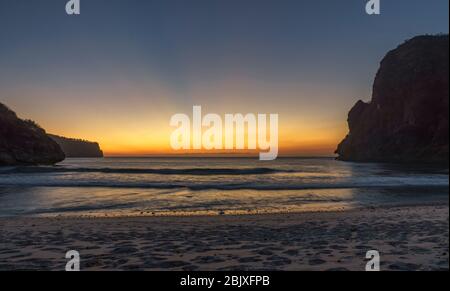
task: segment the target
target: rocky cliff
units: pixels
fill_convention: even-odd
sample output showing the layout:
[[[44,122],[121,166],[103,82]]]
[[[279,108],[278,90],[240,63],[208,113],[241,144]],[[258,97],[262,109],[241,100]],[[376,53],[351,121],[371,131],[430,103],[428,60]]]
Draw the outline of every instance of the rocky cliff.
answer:
[[[49,135],[53,140],[59,144],[65,154],[67,158],[90,158],[103,157],[103,153],[98,143],[94,142],[91,142],[83,140],[67,138],[55,135]]]
[[[368,103],[358,101],[348,114],[349,135],[338,145],[336,152],[340,160],[366,162],[419,162],[448,163],[449,121],[449,42],[448,35],[442,36],[418,36],[406,42],[387,54],[382,61],[374,82],[372,100]]]
[[[19,119],[16,114],[4,105],[0,103],[0,166],[15,165],[29,165],[46,164],[44,165],[54,164],[63,160],[65,156],[58,144],[48,137],[45,131],[32,121]]]

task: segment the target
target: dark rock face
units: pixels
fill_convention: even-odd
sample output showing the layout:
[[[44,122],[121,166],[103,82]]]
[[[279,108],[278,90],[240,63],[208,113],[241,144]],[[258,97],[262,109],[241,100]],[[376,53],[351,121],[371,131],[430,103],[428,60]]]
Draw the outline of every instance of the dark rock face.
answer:
[[[0,166],[17,165],[35,165],[42,164],[47,165],[54,164],[63,160],[65,156],[58,144],[48,137],[45,131],[32,121],[19,119],[15,113],[0,103]]]
[[[67,138],[59,136],[49,134],[50,138],[52,138],[55,142],[59,144],[65,154],[67,158],[92,158],[103,157],[103,153],[98,143],[75,139]]]
[[[411,39],[386,55],[376,76],[373,88],[372,102],[368,103],[358,101],[348,114],[349,134],[338,146],[336,152],[340,160],[364,162],[419,162],[448,163],[449,121],[449,42],[448,35],[443,36],[421,36]]]

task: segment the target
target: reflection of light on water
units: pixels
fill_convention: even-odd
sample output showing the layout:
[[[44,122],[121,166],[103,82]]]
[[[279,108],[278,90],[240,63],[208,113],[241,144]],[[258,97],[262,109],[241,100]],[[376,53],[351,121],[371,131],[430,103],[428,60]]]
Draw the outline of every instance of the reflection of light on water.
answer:
[[[280,159],[270,163],[261,163],[252,159],[172,159],[104,159],[68,160],[59,166],[60,171],[51,171],[38,172],[10,173],[5,170],[0,173],[0,216],[28,215],[49,216],[68,215],[75,216],[86,215],[102,217],[107,216],[127,216],[208,215],[232,215],[318,211],[340,211],[362,206],[423,201],[448,200],[448,175],[443,175],[441,170],[428,169],[393,167],[388,165],[343,163],[332,159]],[[225,173],[245,169],[245,174],[214,174],[208,169],[226,169]],[[123,169],[154,169],[153,173],[130,173]],[[176,174],[155,174],[162,169],[174,169]],[[179,174],[188,168],[191,174]],[[114,169],[114,171],[100,171],[95,169]]]
[[[174,191],[147,189],[135,189],[131,190],[123,189],[95,188],[39,188],[32,190],[27,194],[32,205],[25,212],[31,215],[42,216],[94,216],[98,217],[135,216],[177,216],[200,215],[219,215],[223,214],[232,215],[279,213],[319,211],[340,211],[349,209],[354,205],[352,190],[343,189],[329,190],[274,191],[237,190],[231,191],[199,191],[195,192],[187,190]]]

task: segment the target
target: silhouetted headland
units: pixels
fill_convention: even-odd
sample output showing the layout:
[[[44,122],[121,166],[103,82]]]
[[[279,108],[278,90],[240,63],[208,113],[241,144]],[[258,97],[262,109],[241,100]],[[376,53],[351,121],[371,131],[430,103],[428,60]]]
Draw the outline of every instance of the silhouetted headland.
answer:
[[[373,86],[373,94],[371,102],[358,101],[348,114],[348,122],[350,131],[346,138],[339,144],[336,152],[340,160],[364,162],[417,162],[448,163],[449,155],[449,44],[448,35],[418,36],[406,42],[387,54],[382,61]]]
[[[65,154],[69,158],[94,158],[103,157],[103,153],[98,143],[79,139],[75,139],[63,137],[55,135],[49,134],[50,137],[56,142],[57,142]]]
[[[56,163],[64,160],[65,156],[58,144],[51,139],[41,127],[31,120],[23,120],[17,117],[15,113],[4,105],[0,103],[0,166],[17,165],[32,165],[43,164],[47,165]]]

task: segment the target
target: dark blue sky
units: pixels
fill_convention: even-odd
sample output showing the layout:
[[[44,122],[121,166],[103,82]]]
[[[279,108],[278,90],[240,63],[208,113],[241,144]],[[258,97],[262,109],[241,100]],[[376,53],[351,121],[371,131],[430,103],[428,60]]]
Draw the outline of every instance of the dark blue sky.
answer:
[[[81,72],[87,77],[86,72],[101,73],[117,66],[129,68],[137,73],[136,65],[145,72],[150,71],[157,74],[171,85],[183,90],[183,84],[189,84],[193,69],[200,79],[220,77],[224,69],[233,71],[237,66],[246,68],[252,76],[264,78],[267,73],[284,80],[288,76],[295,78],[303,75],[322,74],[317,66],[325,66],[325,71],[333,70],[332,66],[357,62],[351,69],[363,73],[370,67],[374,57],[379,58],[387,50],[405,39],[421,33],[448,32],[448,0],[382,0],[382,15],[369,17],[364,12],[365,0],[347,0],[343,1],[319,0],[310,1],[294,0],[157,0],[82,0],[82,16],[70,17],[64,14],[65,0],[0,0],[1,65],[13,67],[31,62],[37,66],[50,67],[62,65],[71,67],[69,74]]]
[[[448,0],[381,0],[382,16],[369,16],[365,14],[365,0],[158,0],[81,0],[81,16],[66,16],[64,8],[66,0],[0,0],[0,102],[5,102],[27,117],[33,118],[54,131],[78,135],[87,130],[80,125],[73,125],[79,114],[101,116],[106,120],[119,113],[144,114],[143,106],[160,106],[160,112],[185,110],[195,103],[210,107],[210,111],[242,111],[273,110],[286,115],[285,120],[300,122],[295,116],[305,116],[305,122],[313,123],[320,118],[323,130],[333,131],[339,119],[339,128],[345,128],[346,111],[358,98],[369,99],[371,84],[379,62],[386,52],[407,39],[420,34],[448,33]]]

